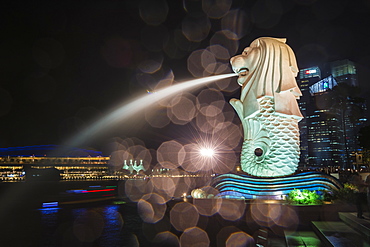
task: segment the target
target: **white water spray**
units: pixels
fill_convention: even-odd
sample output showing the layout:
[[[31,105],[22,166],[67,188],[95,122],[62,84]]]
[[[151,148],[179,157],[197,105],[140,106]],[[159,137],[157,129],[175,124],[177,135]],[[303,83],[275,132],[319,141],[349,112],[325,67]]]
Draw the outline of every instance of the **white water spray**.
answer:
[[[158,91],[154,94],[149,94],[136,99],[128,103],[123,104],[122,106],[111,112],[104,117],[97,121],[67,142],[67,146],[77,147],[84,142],[91,138],[99,132],[113,125],[124,118],[128,118],[139,111],[143,110],[147,107],[152,105],[156,102],[167,98],[177,93],[187,90],[193,89],[205,84],[211,82],[235,76],[239,76],[234,73],[229,73],[231,74],[226,74],[211,76],[204,78],[196,79],[173,85],[162,89]]]

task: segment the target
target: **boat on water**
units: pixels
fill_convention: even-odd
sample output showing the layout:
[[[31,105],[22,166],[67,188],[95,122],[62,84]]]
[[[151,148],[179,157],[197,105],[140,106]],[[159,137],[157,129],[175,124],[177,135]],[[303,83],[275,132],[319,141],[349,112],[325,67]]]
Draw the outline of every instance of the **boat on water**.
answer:
[[[117,185],[89,185],[91,186],[81,188],[73,189],[68,189],[56,195],[52,195],[46,200],[42,202],[41,207],[45,208],[48,207],[64,206],[71,205],[81,204],[94,203],[102,202],[117,199],[118,194],[117,193]]]

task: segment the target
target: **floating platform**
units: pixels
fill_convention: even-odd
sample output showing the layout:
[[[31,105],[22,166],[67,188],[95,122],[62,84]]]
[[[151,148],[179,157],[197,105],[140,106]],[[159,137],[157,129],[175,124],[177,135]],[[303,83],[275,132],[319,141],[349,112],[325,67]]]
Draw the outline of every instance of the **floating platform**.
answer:
[[[258,177],[242,174],[236,174],[232,173],[219,175],[213,179],[212,186],[220,192],[220,197],[233,198],[258,199],[274,199],[281,200],[291,191],[295,189],[306,189],[312,191],[317,190],[326,191],[330,191],[342,188],[343,187],[340,181],[331,175],[319,172],[304,172],[281,177]]]

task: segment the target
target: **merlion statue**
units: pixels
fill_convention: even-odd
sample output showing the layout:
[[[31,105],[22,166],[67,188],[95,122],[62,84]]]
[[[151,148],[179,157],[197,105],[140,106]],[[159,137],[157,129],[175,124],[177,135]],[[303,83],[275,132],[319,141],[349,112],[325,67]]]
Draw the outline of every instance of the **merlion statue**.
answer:
[[[242,123],[244,131],[244,140],[241,155],[241,169],[249,174],[260,177],[275,177],[287,175],[294,173],[298,165],[299,157],[299,133],[298,122],[303,118],[298,107],[297,99],[301,96],[301,92],[297,85],[295,78],[298,72],[295,56],[291,48],[285,43],[286,39],[263,37],[255,40],[239,55],[232,57],[230,61],[234,72],[239,74],[238,83],[242,88],[240,100],[231,98],[230,102],[236,111]]]

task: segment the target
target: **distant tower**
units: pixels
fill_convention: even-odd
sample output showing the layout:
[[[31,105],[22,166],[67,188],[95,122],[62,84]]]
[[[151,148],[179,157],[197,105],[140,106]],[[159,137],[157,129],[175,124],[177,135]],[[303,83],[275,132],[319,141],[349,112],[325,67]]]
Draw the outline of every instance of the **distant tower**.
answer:
[[[302,95],[298,101],[301,112],[304,117],[299,123],[300,135],[300,152],[301,150],[300,159],[300,165],[305,166],[309,159],[308,150],[308,136],[307,111],[309,107],[310,100],[310,96],[309,87],[321,79],[321,72],[318,66],[312,67],[299,70],[299,75],[297,80],[301,91]]]
[[[332,75],[340,85],[340,83],[345,83],[351,86],[357,87],[359,86],[357,76],[355,64],[351,61],[347,59],[343,60],[341,60],[335,61],[330,63],[330,71]]]
[[[358,142],[358,136],[360,128],[364,126],[365,122],[367,121],[366,117],[366,104],[365,100],[361,101],[357,95],[350,95],[347,101],[347,108],[345,112],[343,123],[344,123],[344,129],[346,138],[346,152],[353,156],[358,152],[361,151]],[[337,80],[338,84],[346,84],[353,87],[359,87],[357,72],[355,64],[351,61],[347,59],[336,61],[330,63],[331,75]],[[361,109],[361,115],[357,115],[359,114],[353,111],[356,109]]]
[[[308,112],[308,118],[307,123],[309,127],[308,134],[308,149],[310,164],[317,166],[337,166],[341,165],[345,162],[343,138],[341,119],[341,112],[337,109],[332,107],[331,95],[333,94],[332,89],[338,84],[332,75],[317,82],[309,87],[311,97],[310,102],[310,106]]]

